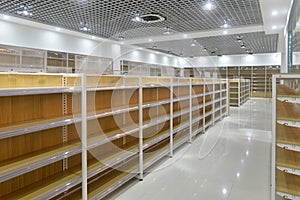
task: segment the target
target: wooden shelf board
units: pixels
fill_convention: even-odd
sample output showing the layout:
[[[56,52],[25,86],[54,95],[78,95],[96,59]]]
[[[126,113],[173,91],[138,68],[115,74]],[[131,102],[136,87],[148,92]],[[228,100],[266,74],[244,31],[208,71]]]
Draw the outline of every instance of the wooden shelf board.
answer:
[[[293,121],[298,122],[300,121],[300,106],[294,103],[285,102],[277,100],[276,102],[277,110],[277,120]]]
[[[298,196],[300,196],[300,189],[299,191],[300,185],[300,176],[295,175],[286,173],[282,171],[278,170],[276,170],[277,183],[276,186],[277,191],[280,192],[286,193]]]
[[[276,129],[277,137],[276,135],[277,143],[289,144],[292,145],[296,145],[300,146],[300,128],[288,126],[277,123]]]
[[[300,92],[298,92],[293,89],[288,87],[289,86],[283,85],[277,85],[277,96],[280,97],[285,97],[296,98],[300,98]]]

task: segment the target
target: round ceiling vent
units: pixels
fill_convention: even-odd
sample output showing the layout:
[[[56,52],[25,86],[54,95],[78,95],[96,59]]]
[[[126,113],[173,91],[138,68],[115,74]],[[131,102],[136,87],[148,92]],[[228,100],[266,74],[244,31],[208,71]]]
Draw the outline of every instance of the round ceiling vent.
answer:
[[[161,22],[166,20],[166,18],[158,14],[152,13],[143,15],[139,16],[135,16],[137,17],[133,18],[133,21],[144,23],[148,24]]]

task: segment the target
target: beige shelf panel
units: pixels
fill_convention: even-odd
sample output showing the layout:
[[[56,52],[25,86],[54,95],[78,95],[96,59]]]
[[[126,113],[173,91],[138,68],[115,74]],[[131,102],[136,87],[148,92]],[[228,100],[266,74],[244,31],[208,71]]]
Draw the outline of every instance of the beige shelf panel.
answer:
[[[276,154],[277,160],[276,158],[277,164],[276,162],[277,166],[285,167],[295,169],[300,169],[300,152],[295,151],[286,149],[279,147],[277,147],[276,150]]]
[[[280,124],[277,123],[276,131],[277,133],[277,143],[281,143],[285,144],[296,145],[300,146],[300,128],[289,126],[284,125]]]
[[[277,96],[280,97],[285,97],[296,98],[300,98],[300,92],[298,92],[291,88],[285,85],[277,85]]]
[[[278,100],[276,101],[277,109],[276,107],[277,113],[277,120],[295,121],[299,122],[300,120],[300,105],[293,103],[280,101]]]
[[[277,180],[276,178],[277,185],[276,183],[277,187],[276,188],[277,192],[281,192],[293,195],[300,196],[300,189],[299,191],[300,185],[300,176],[299,176],[292,174],[287,173],[279,170],[276,170],[276,174]]]

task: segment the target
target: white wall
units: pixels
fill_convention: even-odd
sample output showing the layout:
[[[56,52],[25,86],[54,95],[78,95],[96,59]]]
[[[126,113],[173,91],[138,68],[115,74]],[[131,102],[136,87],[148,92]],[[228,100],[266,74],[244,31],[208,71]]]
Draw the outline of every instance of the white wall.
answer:
[[[141,50],[135,51],[137,47],[121,47],[121,45],[107,40],[93,40],[90,35],[89,38],[76,36],[67,33],[72,32],[66,30],[56,31],[55,27],[49,30],[49,27],[45,28],[40,28],[35,26],[31,26],[0,20],[0,44],[10,45],[24,47],[48,50],[67,52],[79,54],[90,55],[102,57],[108,57],[114,59],[114,66],[117,71],[120,67],[120,59],[128,59],[133,61],[164,65],[169,66],[177,66],[177,57],[170,57],[160,54],[149,53],[147,50]]]
[[[225,55],[220,57],[216,56],[212,57],[208,56],[195,58],[191,59],[181,59],[181,63],[186,67],[214,67],[235,66],[250,66],[271,65],[281,65],[281,54],[279,53],[275,53],[271,54],[265,54],[243,55],[231,55],[227,56]]]
[[[100,39],[94,40],[91,36],[67,30],[56,31],[54,27],[21,19],[15,19],[15,21],[11,22],[0,20],[0,44],[10,45],[41,49],[74,53],[78,54],[91,55],[102,57],[108,57],[114,59],[114,66],[115,70],[120,70],[120,60],[124,59],[125,60],[170,66],[181,67],[208,67],[215,66],[219,67],[224,66],[275,65],[281,65],[281,55],[277,54],[245,55],[240,55],[216,57],[181,58],[153,52],[148,50],[137,49],[136,47],[130,46],[125,46],[108,40]]]

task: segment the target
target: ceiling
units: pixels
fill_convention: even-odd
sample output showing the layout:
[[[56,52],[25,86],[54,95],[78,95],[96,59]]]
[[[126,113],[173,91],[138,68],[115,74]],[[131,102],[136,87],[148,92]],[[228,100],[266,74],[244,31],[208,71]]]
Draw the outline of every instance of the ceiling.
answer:
[[[159,47],[155,50],[178,55],[182,53],[186,56],[190,56],[213,55],[204,51],[201,47],[205,46],[211,51],[211,49],[217,48],[216,54],[242,54],[246,53],[235,40],[238,35],[242,35],[245,43],[253,53],[268,53],[277,52],[278,33],[265,34],[264,30],[257,29],[257,26],[266,27],[264,14],[264,10],[260,10],[262,6],[278,4],[275,1],[282,4],[281,0],[175,0],[69,0],[2,0],[0,3],[0,13],[26,19],[37,22],[105,38],[109,38],[114,40],[135,41],[145,38],[147,42],[132,42],[137,45],[148,48],[155,45]],[[169,39],[174,35],[194,33],[199,33],[225,29],[222,26],[226,21],[229,26],[228,30],[235,28],[254,27],[252,33],[231,33],[227,35],[219,34],[208,37],[195,37],[187,39]],[[136,16],[150,13],[158,13],[166,19],[165,21],[151,24],[147,24],[131,20]],[[164,37],[164,40],[149,42],[149,37]],[[215,9],[209,10],[205,9],[205,4],[210,1]],[[197,43],[196,47],[191,47],[190,45],[194,38]],[[170,35],[165,35],[167,26],[169,27]],[[28,12],[27,15],[23,13],[25,7]]]
[[[200,56],[205,56],[224,55],[243,54],[252,52],[253,53],[273,53],[277,52],[278,34],[273,34],[267,35],[263,32],[254,32],[252,33],[225,35],[199,38],[191,39],[178,40],[155,43],[151,42],[151,43],[140,44],[139,46],[150,49],[156,48],[154,49],[162,52],[174,54],[180,56],[191,56],[195,57]],[[245,48],[240,48],[243,41]],[[242,42],[238,42],[238,38],[242,38]],[[195,46],[191,46],[194,42]]]
[[[18,0],[2,0],[0,4],[0,12],[3,13],[25,18],[42,23],[53,25],[73,30],[80,31],[82,24],[87,24],[89,30],[88,33],[107,38],[115,38],[121,34],[126,39],[157,35],[161,35],[166,27],[170,27],[173,32],[189,32],[216,29],[223,25],[226,19],[231,26],[241,26],[257,24],[263,24],[262,17],[259,4],[259,0],[214,0],[215,12],[204,10],[203,7],[208,0],[112,0],[46,0],[26,0],[22,1]],[[152,24],[145,24],[132,21],[132,18],[137,14],[147,14],[149,13],[157,13],[168,19],[163,22]],[[26,6],[33,16],[25,16],[17,11],[23,10],[22,6]]]

